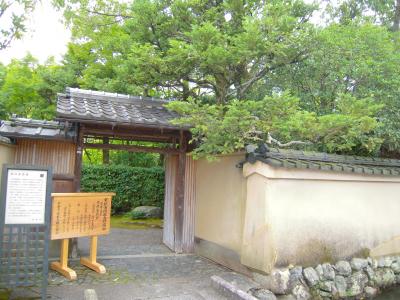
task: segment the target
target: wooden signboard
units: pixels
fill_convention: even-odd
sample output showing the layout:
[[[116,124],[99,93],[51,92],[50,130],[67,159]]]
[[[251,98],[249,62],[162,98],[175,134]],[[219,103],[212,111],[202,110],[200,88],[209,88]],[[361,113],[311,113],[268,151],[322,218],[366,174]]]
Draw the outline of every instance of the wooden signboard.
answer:
[[[69,238],[91,236],[90,253],[89,257],[85,258],[81,258],[80,263],[95,271],[102,274],[106,272],[105,267],[97,262],[97,236],[108,234],[110,229],[111,203],[112,197],[116,193],[52,193],[51,232],[51,240],[56,240],[61,239],[61,246],[60,261],[51,263],[51,268],[56,271],[62,274],[69,279],[73,280],[77,278],[76,272],[68,267],[68,248]]]
[[[114,193],[52,193],[51,236],[51,240],[88,236],[95,236],[108,234],[110,229],[111,200]]]

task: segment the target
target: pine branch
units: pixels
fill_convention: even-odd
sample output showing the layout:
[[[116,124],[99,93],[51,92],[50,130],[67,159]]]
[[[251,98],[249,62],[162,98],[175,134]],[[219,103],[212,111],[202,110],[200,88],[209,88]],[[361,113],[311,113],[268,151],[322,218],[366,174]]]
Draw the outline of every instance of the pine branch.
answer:
[[[269,132],[268,135],[266,143],[271,144],[276,144],[280,147],[289,147],[293,145],[311,145],[312,143],[308,141],[291,141],[287,143],[282,143],[271,136]]]

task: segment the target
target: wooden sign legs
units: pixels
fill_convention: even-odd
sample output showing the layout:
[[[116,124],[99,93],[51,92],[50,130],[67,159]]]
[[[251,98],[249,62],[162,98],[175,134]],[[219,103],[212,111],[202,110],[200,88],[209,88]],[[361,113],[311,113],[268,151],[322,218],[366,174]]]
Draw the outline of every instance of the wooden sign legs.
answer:
[[[61,242],[60,262],[52,262],[50,266],[51,269],[61,274],[65,277],[70,280],[76,280],[77,276],[76,272],[68,267],[68,247],[69,239],[62,239]],[[91,239],[90,249],[90,253],[89,257],[80,259],[80,263],[85,266],[101,274],[107,273],[105,267],[97,262],[97,246],[98,236],[92,236]]]
[[[90,250],[90,254],[88,258],[81,258],[80,261],[81,264],[97,272],[98,273],[102,274],[106,273],[106,270],[104,266],[98,263],[97,262],[97,242],[98,238],[97,236],[93,236],[91,237]]]
[[[77,277],[76,272],[68,267],[68,247],[69,239],[62,239],[61,242],[60,261],[58,262],[52,262],[50,266],[51,269],[56,271],[58,272],[70,280],[75,280]]]

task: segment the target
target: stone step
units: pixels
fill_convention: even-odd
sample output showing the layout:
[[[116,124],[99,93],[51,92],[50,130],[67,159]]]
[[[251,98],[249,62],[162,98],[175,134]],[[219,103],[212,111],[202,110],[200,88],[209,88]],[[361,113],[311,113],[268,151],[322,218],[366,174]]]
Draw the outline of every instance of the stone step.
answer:
[[[211,277],[212,285],[214,289],[224,296],[229,299],[236,300],[276,300],[275,295],[271,292],[265,289],[261,288],[260,284],[259,284],[248,277],[234,272],[227,272],[219,275],[215,275]]]

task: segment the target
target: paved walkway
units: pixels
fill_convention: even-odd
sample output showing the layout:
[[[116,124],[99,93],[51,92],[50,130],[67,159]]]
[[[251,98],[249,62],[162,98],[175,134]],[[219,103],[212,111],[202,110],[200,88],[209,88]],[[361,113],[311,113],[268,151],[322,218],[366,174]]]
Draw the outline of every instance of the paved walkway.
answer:
[[[168,254],[172,252],[162,243],[162,229],[138,229],[134,230],[126,229],[112,228],[109,235],[99,236],[98,245],[98,256],[123,255],[152,254]],[[79,238],[78,243],[79,249],[82,255],[88,255],[89,251],[89,246],[90,238]]]
[[[104,259],[100,261],[107,267],[107,274],[101,275],[91,271],[79,265],[78,261],[72,261],[70,265],[77,273],[79,279],[75,281],[69,281],[51,270],[49,278],[48,296],[52,299],[76,300],[83,299],[84,289],[95,289],[99,300],[108,300],[112,299],[125,300],[151,299],[174,300],[199,300],[210,299],[221,300],[226,299],[215,292],[211,285],[210,277],[214,274],[218,275],[228,270],[203,258],[192,255],[169,255],[144,256]],[[13,292],[12,299],[22,299],[31,297],[38,293],[37,289],[20,289]]]
[[[76,300],[83,299],[85,289],[95,289],[99,300],[130,300],[145,299],[178,300],[199,300],[210,299],[221,300],[226,299],[215,292],[211,285],[211,276],[221,274],[227,271],[224,267],[194,255],[178,255],[171,252],[168,248],[161,244],[162,240],[162,231],[158,229],[133,230],[125,229],[112,229],[110,235],[99,238],[99,262],[105,265],[107,273],[103,275],[98,274],[80,265],[78,260],[70,260],[70,267],[77,272],[78,279],[70,282],[56,272],[50,271],[48,293],[50,299],[67,299]],[[12,299],[24,299],[37,295],[38,289],[19,289],[13,292]],[[89,254],[89,239],[79,239],[79,247],[82,254]]]

